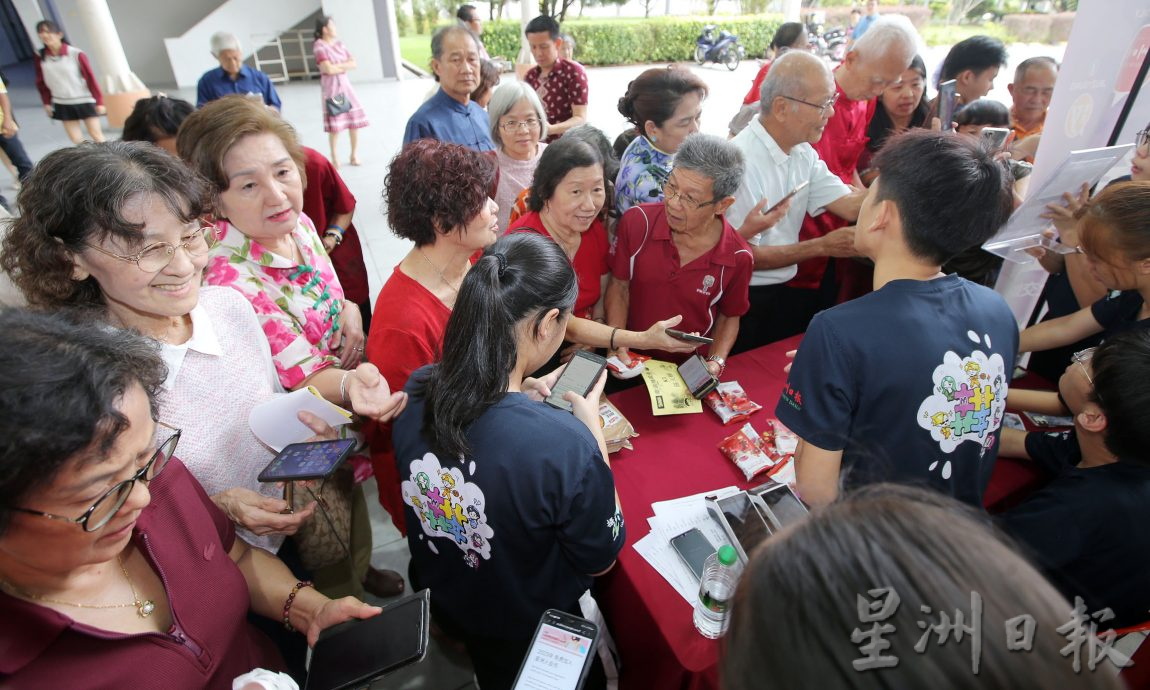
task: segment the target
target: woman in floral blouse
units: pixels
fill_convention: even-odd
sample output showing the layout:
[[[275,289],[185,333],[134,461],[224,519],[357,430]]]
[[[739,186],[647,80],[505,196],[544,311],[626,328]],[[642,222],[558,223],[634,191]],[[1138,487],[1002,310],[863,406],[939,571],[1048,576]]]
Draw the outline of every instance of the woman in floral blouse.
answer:
[[[672,167],[674,155],[687,135],[698,131],[702,112],[702,103],[708,92],[705,83],[687,69],[672,65],[666,68],[653,68],[646,71],[628,85],[627,93],[619,101],[618,110],[640,132],[623,153],[615,186],[615,209],[620,216],[634,205],[662,200],[662,187]]]
[[[188,117],[181,127],[176,144],[182,158],[209,181],[214,197],[216,234],[204,278],[206,284],[227,286],[241,293],[252,305],[268,340],[281,385],[290,391],[313,385],[325,399],[346,407],[356,390],[381,388],[386,393],[388,384],[374,365],[363,363],[364,333],[357,304],[347,301],[314,225],[302,212],[304,159],[293,129],[276,114],[242,96],[230,96],[212,102]],[[346,590],[331,588],[357,595],[360,582],[374,593],[403,591],[399,574],[370,570],[370,530],[361,491],[357,486],[353,495],[351,575]],[[404,393],[398,391],[387,398],[389,409],[374,417],[386,420],[399,413],[407,401]],[[323,577],[339,580],[334,573]]]

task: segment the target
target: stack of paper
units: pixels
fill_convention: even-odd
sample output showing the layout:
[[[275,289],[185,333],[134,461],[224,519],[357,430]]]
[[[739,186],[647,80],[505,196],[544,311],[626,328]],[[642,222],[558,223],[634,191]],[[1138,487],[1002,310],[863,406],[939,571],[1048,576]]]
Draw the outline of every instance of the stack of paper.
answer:
[[[719,524],[708,514],[704,498],[710,495],[725,497],[739,492],[735,485],[676,499],[651,504],[655,515],[647,520],[652,530],[649,534],[636,542],[633,546],[653,568],[693,607],[698,595],[699,583],[694,574],[683,562],[669,542],[672,538],[693,528],[698,528],[716,549],[730,542]]]

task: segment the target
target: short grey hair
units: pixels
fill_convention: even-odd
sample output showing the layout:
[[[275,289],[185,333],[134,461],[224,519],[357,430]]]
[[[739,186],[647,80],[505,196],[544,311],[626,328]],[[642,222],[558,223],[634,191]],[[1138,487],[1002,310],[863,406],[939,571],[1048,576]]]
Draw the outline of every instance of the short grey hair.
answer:
[[[818,70],[829,78],[830,72],[823,60],[805,51],[788,51],[773,62],[760,88],[760,116],[770,115],[772,104],[776,98],[784,96],[793,96],[797,93],[805,93],[811,70]]]
[[[518,104],[521,100],[526,99],[532,106],[540,122],[540,142],[547,137],[547,117],[543,106],[535,90],[524,82],[516,80],[503,83],[495,89],[488,106],[488,110],[491,127],[490,133],[493,141],[498,147],[502,148],[501,130],[499,124],[499,120]]]
[[[225,50],[235,50],[242,53],[241,43],[237,37],[233,34],[228,32],[221,31],[213,34],[210,40],[211,50],[211,54],[218,58],[220,53]]]
[[[744,157],[740,149],[725,139],[713,135],[698,133],[692,133],[686,137],[675,156],[673,169],[689,170],[712,180],[714,199],[722,199],[733,195],[742,181],[745,170]]]
[[[432,36],[431,43],[432,59],[438,60],[442,58],[444,48],[443,44],[448,36],[455,33],[459,33],[468,36],[475,43],[477,50],[479,44],[476,37],[465,25],[459,24],[455,24],[449,26],[443,27],[435,31]]]
[[[907,16],[896,14],[884,14],[874,21],[863,35],[853,44],[852,51],[864,58],[879,57],[901,50],[907,57],[908,66],[913,56],[918,53],[919,36]]]

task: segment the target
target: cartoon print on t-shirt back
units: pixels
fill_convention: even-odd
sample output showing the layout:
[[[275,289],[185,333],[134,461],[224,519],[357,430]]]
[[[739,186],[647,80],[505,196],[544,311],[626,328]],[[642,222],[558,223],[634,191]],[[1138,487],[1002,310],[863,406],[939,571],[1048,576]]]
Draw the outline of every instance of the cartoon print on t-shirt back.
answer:
[[[443,468],[435,454],[427,453],[420,459],[412,461],[409,466],[409,479],[403,482],[401,488],[404,501],[415,511],[425,535],[429,538],[449,538],[464,554],[464,560],[471,568],[479,568],[480,559],[490,559],[493,531],[486,521],[484,493],[476,484],[466,481],[460,468],[454,467]],[[440,553],[432,540],[427,545],[435,553]]]
[[[952,351],[945,353],[942,364],[934,369],[932,377],[932,393],[921,403],[918,413],[918,422],[939,444],[942,451],[950,453],[962,443],[968,441],[980,444],[983,453],[993,447],[995,437],[992,433],[1000,427],[1006,404],[1007,383],[1004,360],[998,353],[987,354],[975,348],[968,356],[963,357]],[[949,479],[951,473],[950,462],[946,461],[941,471],[943,479]],[[967,336],[977,344],[983,344],[974,332],[970,331]],[[986,349],[991,350],[990,337],[985,337]]]

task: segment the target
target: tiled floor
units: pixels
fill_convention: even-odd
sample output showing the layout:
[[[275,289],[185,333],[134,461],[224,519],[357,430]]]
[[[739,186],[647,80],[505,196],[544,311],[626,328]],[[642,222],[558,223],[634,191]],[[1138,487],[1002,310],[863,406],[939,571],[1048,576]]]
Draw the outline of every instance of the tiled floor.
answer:
[[[406,120],[435,86],[430,80],[410,79],[398,82],[359,84],[355,86],[373,124],[361,132],[360,155],[365,164],[355,167],[345,164],[340,172],[359,201],[355,219],[364,247],[373,297],[411,246],[389,233],[380,195],[389,160],[400,147]],[[11,82],[10,96],[21,127],[20,136],[34,161],[68,142],[61,127],[45,117],[33,85],[32,65],[5,68]],[[737,109],[758,67],[755,61],[746,61],[734,73],[719,65],[690,66],[710,87],[702,129],[706,132],[725,136],[727,122]],[[396,690],[451,690],[474,687],[469,664],[433,642],[426,660],[400,672],[375,685]],[[626,125],[616,109],[617,99],[646,65],[589,69],[591,100],[588,119],[613,139]],[[327,138],[322,129],[321,102],[318,81],[280,85],[284,117],[294,125],[304,143],[327,154]],[[410,556],[406,543],[377,502],[374,482],[366,487],[372,519],[374,543],[373,565],[405,573]],[[1015,64],[1027,57],[1045,53],[1060,59],[1063,47],[1012,45],[1010,69],[1004,69],[991,95],[1009,103],[1006,87]],[[945,51],[930,48],[924,55],[931,69],[941,61]],[[12,200],[11,179],[0,171],[0,189]],[[194,91],[171,89],[168,94],[194,100]],[[346,136],[340,140],[344,161],[348,153]]]

